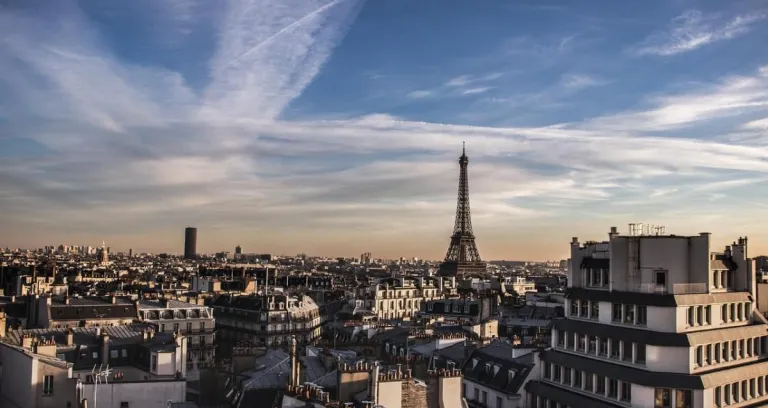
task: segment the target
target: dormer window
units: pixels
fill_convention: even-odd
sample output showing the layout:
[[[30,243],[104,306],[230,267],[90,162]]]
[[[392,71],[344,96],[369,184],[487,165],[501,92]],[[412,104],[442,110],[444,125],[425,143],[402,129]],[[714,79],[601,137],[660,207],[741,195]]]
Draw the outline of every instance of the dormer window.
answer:
[[[479,362],[479,359],[475,358],[473,358],[472,361],[472,367],[474,370]]]
[[[486,363],[486,373],[490,373],[492,365],[491,363]]]

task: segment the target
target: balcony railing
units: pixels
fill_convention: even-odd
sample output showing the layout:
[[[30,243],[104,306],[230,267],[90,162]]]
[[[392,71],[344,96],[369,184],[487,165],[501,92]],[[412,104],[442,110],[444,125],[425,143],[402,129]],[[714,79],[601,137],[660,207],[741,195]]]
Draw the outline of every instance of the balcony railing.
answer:
[[[665,295],[670,294],[674,295],[693,294],[703,294],[708,293],[707,283],[689,283],[673,284],[664,286],[651,283],[644,284],[641,284],[631,289],[634,292],[657,294],[663,294]]]

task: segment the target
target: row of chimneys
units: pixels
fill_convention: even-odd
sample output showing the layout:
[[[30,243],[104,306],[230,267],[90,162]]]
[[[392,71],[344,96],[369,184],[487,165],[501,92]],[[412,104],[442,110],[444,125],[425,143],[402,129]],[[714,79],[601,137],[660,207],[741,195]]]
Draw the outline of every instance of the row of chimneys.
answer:
[[[374,368],[375,364],[368,361],[359,361],[354,364],[349,364],[344,362],[340,362],[338,368],[339,372],[361,372],[370,371]]]
[[[411,378],[411,369],[407,369],[406,371],[402,371],[402,365],[397,363],[397,369],[390,369],[385,372],[380,372],[378,378],[379,381],[397,381]]]
[[[296,386],[289,384],[286,387],[286,392],[297,397],[310,401],[314,400],[325,404],[330,403],[330,396],[329,392],[323,391],[321,387],[311,384],[300,385]]]
[[[462,371],[459,369],[452,368],[454,369],[449,369],[431,370],[427,373],[431,376],[434,377],[457,377],[462,376]]]

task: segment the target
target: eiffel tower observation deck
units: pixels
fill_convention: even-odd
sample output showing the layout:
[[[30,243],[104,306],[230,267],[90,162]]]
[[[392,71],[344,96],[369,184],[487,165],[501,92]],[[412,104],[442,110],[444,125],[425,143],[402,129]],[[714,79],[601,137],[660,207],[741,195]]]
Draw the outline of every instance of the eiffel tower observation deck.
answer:
[[[464,146],[459,161],[460,169],[458,195],[455,225],[446,256],[437,273],[442,276],[451,276],[482,275],[486,273],[486,263],[481,260],[475,241],[475,237],[472,230],[469,196],[468,174],[467,170],[469,160]]]

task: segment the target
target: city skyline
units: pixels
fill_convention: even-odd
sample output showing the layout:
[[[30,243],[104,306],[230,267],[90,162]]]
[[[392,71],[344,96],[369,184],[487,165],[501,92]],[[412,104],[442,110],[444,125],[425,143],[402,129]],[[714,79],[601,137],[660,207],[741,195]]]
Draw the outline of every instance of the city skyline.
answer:
[[[0,223],[3,227],[2,247],[34,247],[67,242],[97,245],[104,240],[123,251],[183,253],[185,226],[198,227],[197,252],[231,251],[239,244],[247,251],[348,256],[443,258],[455,219],[457,158],[466,140],[474,232],[482,259],[566,259],[571,238],[603,240],[613,225],[625,234],[629,222],[664,224],[668,233],[688,236],[710,231],[716,248],[748,235],[751,254],[768,253],[768,236],[757,221],[768,215],[768,56],[756,51],[768,32],[768,10],[756,1],[657,1],[627,6],[588,2],[489,2],[481,8],[462,1],[383,2],[345,1],[228,1],[222,9],[194,0],[161,3],[146,0],[118,4],[33,1],[0,6],[0,179]]]

